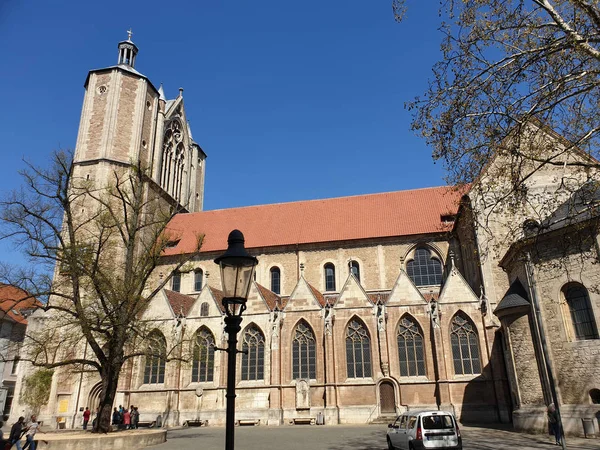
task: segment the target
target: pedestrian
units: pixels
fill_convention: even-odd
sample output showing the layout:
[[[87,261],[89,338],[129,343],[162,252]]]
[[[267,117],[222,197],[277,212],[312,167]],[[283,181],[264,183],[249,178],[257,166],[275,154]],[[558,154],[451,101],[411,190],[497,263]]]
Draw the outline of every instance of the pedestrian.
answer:
[[[137,429],[138,427],[139,419],[139,415],[138,408],[132,405],[131,420],[133,429]]]
[[[129,410],[124,410],[123,417],[123,425],[124,429],[129,429],[131,422],[131,418]]]
[[[89,407],[86,407],[84,412],[83,413],[83,430],[87,430],[87,426],[90,418],[91,412],[89,409]]]
[[[24,426],[25,417],[21,416],[16,423],[12,425],[10,434],[9,439],[11,445],[16,445],[17,450],[22,450],[20,441],[22,432],[27,429]]]
[[[555,438],[555,445],[561,445],[561,433],[559,420],[558,413],[554,404],[552,402],[547,409],[548,422],[550,427],[550,431],[551,431]]]
[[[27,448],[31,450],[36,450],[37,445],[37,441],[35,441],[34,437],[38,430],[39,426],[36,415],[32,415],[30,423],[27,428],[26,437],[26,442],[23,448],[23,450]]]
[[[115,406],[112,416],[112,425],[114,425],[118,426],[120,423],[120,414],[116,407]]]

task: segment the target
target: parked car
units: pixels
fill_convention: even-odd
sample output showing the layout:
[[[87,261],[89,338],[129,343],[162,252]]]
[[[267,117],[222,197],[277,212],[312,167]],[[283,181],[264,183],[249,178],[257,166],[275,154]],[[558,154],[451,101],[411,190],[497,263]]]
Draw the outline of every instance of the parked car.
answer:
[[[453,415],[446,411],[409,411],[397,417],[394,423],[388,425],[387,438],[387,442],[389,450],[418,450],[433,449],[462,450],[462,441],[458,425]]]

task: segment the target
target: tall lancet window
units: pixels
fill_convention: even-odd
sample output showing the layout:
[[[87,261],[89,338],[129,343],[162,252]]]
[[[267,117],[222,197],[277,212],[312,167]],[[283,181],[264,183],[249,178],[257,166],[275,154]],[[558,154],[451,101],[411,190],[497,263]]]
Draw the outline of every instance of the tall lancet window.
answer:
[[[346,344],[347,374],[348,378],[362,378],[371,377],[371,365],[370,338],[367,330],[363,323],[356,319],[352,319],[348,325],[346,333]]]
[[[202,327],[196,334],[193,353],[192,376],[192,382],[209,382],[213,381],[214,369],[214,354],[215,340],[213,335],[206,327]]]
[[[303,321],[299,322],[294,331],[292,344],[293,350],[292,364],[293,366],[293,379],[316,379],[316,343],[314,334],[309,326]]]
[[[451,343],[454,366],[454,371],[456,375],[464,375],[477,374],[481,373],[481,367],[479,347],[477,330],[475,326],[465,314],[459,311],[452,320],[451,325]]]
[[[161,187],[166,191],[174,198],[179,200],[183,192],[182,187],[184,179],[185,155],[185,148],[183,142],[183,137],[180,120],[173,120],[167,127],[164,136],[161,166],[160,183]]]
[[[265,341],[264,335],[256,325],[252,324],[245,330],[243,337],[242,349],[241,378],[243,380],[264,380],[264,363]]]
[[[422,376],[426,375],[425,369],[424,344],[423,333],[416,321],[411,316],[404,316],[399,323],[397,339],[398,343],[400,370],[400,376]]]

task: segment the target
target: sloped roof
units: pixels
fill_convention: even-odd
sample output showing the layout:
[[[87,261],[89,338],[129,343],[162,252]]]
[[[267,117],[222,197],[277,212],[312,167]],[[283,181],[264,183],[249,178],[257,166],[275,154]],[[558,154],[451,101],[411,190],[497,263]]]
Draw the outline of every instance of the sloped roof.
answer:
[[[391,292],[392,291],[385,291],[383,292],[368,292],[367,295],[369,299],[374,305],[387,303],[387,301]]]
[[[513,312],[518,312],[524,309],[529,309],[530,307],[529,297],[525,289],[519,280],[517,278],[510,286],[506,293],[494,311],[494,314],[499,317]]]
[[[165,250],[165,256],[193,252],[197,234],[205,234],[201,252],[221,251],[226,249],[228,233],[236,228],[242,231],[246,239],[246,248],[253,248],[399,236],[438,233],[450,230],[451,224],[442,220],[442,216],[454,215],[457,211],[460,193],[451,187],[435,187],[420,189],[328,199],[303,201],[180,214],[174,217],[168,227],[173,236],[179,238],[178,244]]]
[[[323,307],[326,305],[326,301],[324,295],[320,292],[307,281],[306,283],[312,292],[319,304]]]
[[[224,292],[211,286],[209,286],[209,288],[218,306],[222,313],[225,313],[225,310],[222,301],[224,297]]]
[[[28,293],[14,286],[8,285],[0,285],[0,318],[3,319],[6,317],[17,323],[27,325],[27,317],[31,311],[44,306],[34,298],[30,297]]]
[[[165,293],[173,311],[176,316],[181,316],[186,317],[196,299],[193,297],[186,295],[173,291],[165,289]]]
[[[282,309],[282,305],[281,298],[276,294],[258,283],[255,283],[257,287],[271,311],[273,311],[276,307],[280,310]]]

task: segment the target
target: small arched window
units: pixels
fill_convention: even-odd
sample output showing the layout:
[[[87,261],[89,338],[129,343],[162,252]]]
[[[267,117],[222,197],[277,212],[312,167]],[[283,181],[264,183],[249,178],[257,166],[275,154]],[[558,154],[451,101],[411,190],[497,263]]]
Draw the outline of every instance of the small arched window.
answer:
[[[589,392],[591,402],[594,404],[600,404],[600,390],[598,389],[591,389]]]
[[[166,362],[166,341],[162,333],[156,330],[149,334],[146,352],[144,376],[144,384],[157,384],[164,383]]]
[[[203,286],[203,272],[201,269],[197,269],[194,273],[194,290],[197,292],[201,291]]]
[[[213,381],[214,371],[214,354],[215,340],[213,335],[206,327],[202,327],[196,334],[196,338],[194,343],[192,373],[192,382],[209,382]]]
[[[570,314],[573,334],[576,340],[598,339],[598,333],[595,320],[588,293],[585,287],[576,283],[572,283],[563,287],[563,292]]]
[[[316,379],[316,342],[314,334],[306,322],[299,322],[294,331],[292,344],[293,348],[292,362],[293,368],[293,379]]]
[[[203,302],[201,305],[200,312],[200,316],[205,317],[209,315],[209,306],[208,302]]]
[[[172,281],[172,290],[176,292],[180,292],[181,286],[181,273],[177,272],[173,274]]]
[[[264,335],[256,325],[252,324],[245,331],[243,337],[242,351],[245,352],[242,354],[241,375],[241,380],[264,380],[264,356],[265,342]]]
[[[458,312],[451,321],[451,343],[454,367],[454,371],[456,375],[460,375],[477,374],[481,373],[481,367],[478,337],[476,328],[467,316],[463,312]]]
[[[346,334],[346,346],[347,372],[348,378],[362,378],[371,377],[371,365],[370,342],[370,338],[367,330],[363,323],[357,319],[353,319],[349,322]]]
[[[350,272],[357,280],[360,284],[360,269],[359,264],[356,260],[352,260],[349,262],[349,266]]]
[[[335,267],[332,263],[328,263],[324,265],[325,277],[325,290],[328,291],[335,291],[336,289],[335,271]]]
[[[271,291],[277,294],[280,294],[280,285],[281,275],[279,267],[274,266],[270,270],[270,277]]]
[[[397,338],[399,355],[400,371],[400,376],[422,376],[426,375],[425,369],[424,346],[423,332],[415,320],[409,316],[404,316],[399,323]]]
[[[432,256],[432,252],[426,248],[417,248],[414,253],[414,258],[407,263],[407,274],[416,286],[440,285],[442,280],[442,266],[440,261],[434,256]]]

